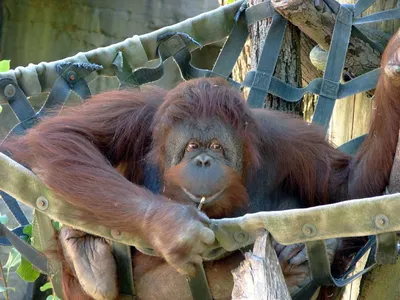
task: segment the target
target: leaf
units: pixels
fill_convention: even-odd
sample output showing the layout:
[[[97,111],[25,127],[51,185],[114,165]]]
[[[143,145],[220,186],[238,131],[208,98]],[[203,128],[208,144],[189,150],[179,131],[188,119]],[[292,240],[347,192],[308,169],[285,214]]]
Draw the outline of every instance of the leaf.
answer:
[[[61,228],[61,224],[57,221],[52,220],[52,224],[54,229],[58,232],[59,232]]]
[[[15,288],[11,287],[0,287],[0,293],[7,291],[11,291],[10,290],[15,292]]]
[[[26,225],[23,229],[23,233],[26,235],[22,238],[29,244],[31,244],[32,234],[32,226],[33,225],[30,224]]]
[[[3,224],[7,224],[8,220],[9,220],[7,215],[0,215],[0,223]],[[0,111],[1,113],[1,109]]]
[[[40,291],[44,292],[45,291],[49,289],[50,289],[54,288],[52,287],[52,283],[50,282],[47,283],[40,287]]]
[[[21,263],[16,272],[22,279],[28,282],[33,282],[40,276],[40,272],[36,269],[33,266],[28,260],[23,257],[21,257]]]
[[[10,60],[4,60],[0,61],[0,72],[5,72],[10,70]]]
[[[1,113],[3,109],[1,105],[0,106],[0,113]]]
[[[3,267],[9,270],[12,268],[17,267],[21,262],[21,254],[14,248],[12,248],[9,254],[9,256],[7,262]]]
[[[23,229],[23,233],[29,236],[30,237],[32,237],[32,225],[30,224],[28,225],[26,225]]]
[[[51,295],[47,297],[46,300],[61,300],[61,299],[54,295]]]

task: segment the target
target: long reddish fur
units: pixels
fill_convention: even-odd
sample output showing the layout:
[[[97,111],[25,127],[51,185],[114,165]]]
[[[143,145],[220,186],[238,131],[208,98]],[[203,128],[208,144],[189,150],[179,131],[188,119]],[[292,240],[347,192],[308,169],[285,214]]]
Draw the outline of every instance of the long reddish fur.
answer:
[[[396,147],[400,123],[400,89],[388,86],[386,75],[382,73],[375,94],[376,112],[370,133],[356,157],[352,159],[334,148],[328,143],[320,130],[299,120],[291,119],[276,112],[256,112],[263,116],[259,119],[248,109],[238,93],[234,92],[220,79],[199,79],[181,84],[170,93],[154,89],[142,91],[116,91],[96,95],[89,101],[78,108],[66,108],[62,115],[46,119],[24,136],[12,139],[1,146],[0,151],[9,151],[14,159],[31,167],[48,186],[82,211],[85,218],[124,231],[131,231],[146,235],[146,207],[161,205],[166,199],[141,187],[143,176],[142,164],[148,153],[162,168],[164,159],[165,136],[176,121],[189,119],[193,116],[217,116],[232,125],[244,140],[246,169],[263,160],[273,160],[276,168],[276,184],[283,184],[289,189],[298,190],[306,207],[353,198],[380,195],[387,185]],[[399,34],[395,34],[383,55],[382,64],[383,69],[390,55],[399,48]],[[128,171],[124,177],[114,169],[122,163]],[[263,122],[279,122],[279,126],[263,127]],[[221,88],[214,89],[215,84]]]

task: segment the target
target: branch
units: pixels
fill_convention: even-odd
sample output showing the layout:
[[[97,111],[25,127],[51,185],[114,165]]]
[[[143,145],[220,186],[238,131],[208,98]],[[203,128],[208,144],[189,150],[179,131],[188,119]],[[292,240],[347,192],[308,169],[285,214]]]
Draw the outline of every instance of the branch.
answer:
[[[318,6],[316,7],[313,0],[271,0],[272,6],[284,17],[297,27],[305,34],[317,43],[325,51],[329,50],[329,46],[331,41],[336,17],[335,13],[321,0],[319,2]],[[380,66],[381,53],[373,48],[373,43],[360,35],[353,34],[350,40],[345,65],[345,67],[357,76],[372,70]]]

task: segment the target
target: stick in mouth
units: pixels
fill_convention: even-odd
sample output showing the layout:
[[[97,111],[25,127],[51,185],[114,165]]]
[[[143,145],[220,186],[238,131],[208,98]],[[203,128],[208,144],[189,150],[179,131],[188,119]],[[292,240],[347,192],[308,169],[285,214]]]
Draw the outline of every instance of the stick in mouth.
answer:
[[[202,197],[200,203],[198,207],[198,208],[200,211],[202,207],[206,200],[206,197]]]

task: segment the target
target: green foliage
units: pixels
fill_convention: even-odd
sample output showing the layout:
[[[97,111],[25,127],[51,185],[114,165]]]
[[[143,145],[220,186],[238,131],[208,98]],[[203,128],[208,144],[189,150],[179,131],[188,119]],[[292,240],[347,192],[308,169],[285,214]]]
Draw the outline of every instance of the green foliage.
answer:
[[[27,236],[26,241],[27,242],[30,244],[31,244],[32,232],[32,225],[30,224],[28,225],[26,225],[23,230],[23,233]]]
[[[15,291],[15,288],[11,287],[0,287],[0,292],[3,293],[7,291],[11,291],[9,290],[14,291]]]
[[[21,258],[21,262],[16,272],[22,279],[28,282],[33,282],[40,276],[40,272],[26,259],[22,256]]]
[[[16,268],[16,272],[22,280],[29,282],[34,282],[40,276],[40,272],[24,257],[14,248],[11,248],[7,262],[3,268],[7,270],[6,275],[4,279],[5,283],[8,281],[9,274],[12,269]],[[30,223],[23,228],[23,232],[26,236],[25,241],[31,245],[32,232],[33,228]],[[48,282],[39,289],[44,292],[49,289],[52,289],[52,283]],[[9,287],[0,287],[0,293],[6,294],[9,290],[14,291],[16,289]],[[0,222],[4,224],[8,222],[8,219],[6,215],[0,215]],[[53,226],[56,230],[60,231],[60,224],[57,222],[52,222]],[[47,300],[62,300],[55,296],[55,295],[47,296]],[[9,299],[7,294],[6,299]]]
[[[19,253],[15,248],[11,248],[8,259],[6,263],[3,268],[6,269],[6,274],[4,280],[6,282],[8,282],[9,274],[12,269],[16,268],[16,273],[24,280],[28,282],[32,282],[36,280],[40,276],[40,272],[34,268],[32,264]],[[30,243],[32,235],[32,225],[28,225],[23,228],[23,233],[27,236],[26,241]],[[15,291],[15,288],[5,287],[0,287],[0,292],[5,293],[9,290]],[[0,215],[0,223],[7,223],[8,219],[6,215]]]
[[[26,258],[22,257],[21,258],[21,262],[16,272],[22,279],[28,282],[32,282],[36,280],[40,275],[40,273]],[[32,232],[32,226],[31,224],[24,226],[23,233],[27,236],[26,241],[27,243],[31,244]]]
[[[40,287],[40,291],[44,292],[45,291],[53,288],[52,285],[52,283],[51,282],[47,282],[47,283]]]
[[[5,72],[10,70],[10,60],[1,60],[0,63],[0,72]],[[2,107],[0,104],[0,114],[2,111]]]
[[[6,215],[1,215],[0,213],[0,223],[3,224],[7,224],[8,222],[8,216]],[[1,110],[0,108],[0,113],[1,111]],[[0,107],[1,108],[1,105]]]
[[[31,239],[32,235],[32,225],[30,224],[28,225],[26,225],[23,229],[23,233],[30,237]]]
[[[21,254],[14,248],[12,248],[9,254],[9,256],[7,262],[4,266],[5,269],[7,269],[7,278],[10,271],[10,270],[19,266],[21,262]]]
[[[40,286],[40,291],[42,291],[43,292],[53,288],[51,282],[49,282],[45,284],[41,287]],[[51,295],[47,297],[46,300],[62,300],[60,299],[56,296],[55,295]]]
[[[6,300],[9,300],[8,291],[15,291],[15,288],[9,287],[7,285],[8,280],[11,269],[15,268],[20,264],[21,260],[21,256],[19,252],[14,248],[12,248],[9,254],[9,256],[6,265],[4,265],[4,268],[0,263],[1,273],[4,285],[3,287],[0,287],[0,291],[4,296]],[[5,275],[2,268],[7,269],[6,273]]]
[[[10,70],[10,60],[1,60],[0,63],[0,72],[6,72]]]
[[[52,220],[51,223],[52,221],[52,225],[54,229],[58,232],[59,232],[61,228],[61,224],[57,221]]]

